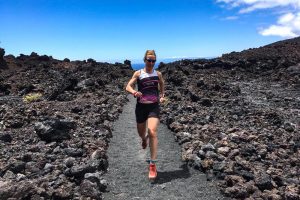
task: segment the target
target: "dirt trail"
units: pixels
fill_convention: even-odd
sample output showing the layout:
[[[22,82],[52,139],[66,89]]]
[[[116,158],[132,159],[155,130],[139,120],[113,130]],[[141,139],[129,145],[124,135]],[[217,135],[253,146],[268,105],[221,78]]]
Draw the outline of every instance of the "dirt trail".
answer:
[[[187,199],[191,200],[208,199],[214,200],[221,199],[226,199],[221,195],[213,182],[207,182],[205,175],[185,165],[181,160],[180,146],[174,141],[174,137],[172,133],[164,124],[160,124],[158,131],[158,138],[159,144],[157,168],[158,172],[158,176],[156,182],[150,183],[148,179],[148,165],[146,161],[149,157],[149,147],[146,151],[141,148],[141,141],[136,130],[135,115],[134,116],[135,99],[130,96],[130,102],[124,108],[123,112],[115,123],[113,135],[108,152],[109,160],[109,171],[104,177],[110,184],[108,187],[109,192],[103,194],[103,198],[109,200],[126,199],[159,200],[176,200]]]

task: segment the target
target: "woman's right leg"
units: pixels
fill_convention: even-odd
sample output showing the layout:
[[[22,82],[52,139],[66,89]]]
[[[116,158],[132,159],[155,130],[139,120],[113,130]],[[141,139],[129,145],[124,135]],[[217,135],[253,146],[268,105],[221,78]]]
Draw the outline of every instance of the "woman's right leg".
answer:
[[[148,138],[146,136],[146,122],[142,122],[144,123],[137,123],[137,127],[138,133],[142,140],[142,147],[144,150],[147,146],[147,142]]]
[[[137,129],[138,133],[142,140],[142,147],[144,150],[147,146],[146,130],[147,114],[145,110],[145,106],[142,104],[137,104],[136,107],[135,111],[137,124]]]
[[[143,139],[146,137],[146,122],[142,122],[144,123],[137,123],[137,128],[139,136]]]

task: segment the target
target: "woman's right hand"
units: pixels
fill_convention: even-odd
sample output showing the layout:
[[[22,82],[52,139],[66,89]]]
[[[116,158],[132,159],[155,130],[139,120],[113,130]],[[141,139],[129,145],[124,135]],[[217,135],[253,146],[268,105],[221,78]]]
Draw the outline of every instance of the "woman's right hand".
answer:
[[[142,95],[142,93],[138,91],[134,93],[134,96],[137,97],[141,97]]]

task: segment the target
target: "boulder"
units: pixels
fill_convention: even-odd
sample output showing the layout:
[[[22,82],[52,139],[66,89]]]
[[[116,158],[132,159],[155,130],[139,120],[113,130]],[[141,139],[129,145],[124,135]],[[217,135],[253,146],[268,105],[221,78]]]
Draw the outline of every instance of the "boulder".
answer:
[[[69,131],[76,128],[76,123],[71,121],[66,120],[54,119],[50,119],[52,120],[48,120],[41,122],[39,122],[35,123],[35,127],[34,127],[37,134],[41,139],[47,142],[58,141],[67,140],[65,139],[70,139]]]

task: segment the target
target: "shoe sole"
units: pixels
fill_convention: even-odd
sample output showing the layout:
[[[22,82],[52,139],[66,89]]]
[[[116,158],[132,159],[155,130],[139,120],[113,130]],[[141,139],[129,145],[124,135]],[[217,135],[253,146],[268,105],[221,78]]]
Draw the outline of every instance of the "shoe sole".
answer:
[[[152,178],[154,177],[150,178],[149,176],[149,180],[152,181],[153,181],[157,178],[156,177]]]
[[[149,177],[148,176],[149,180],[155,180],[157,177],[157,173],[155,177]]]

